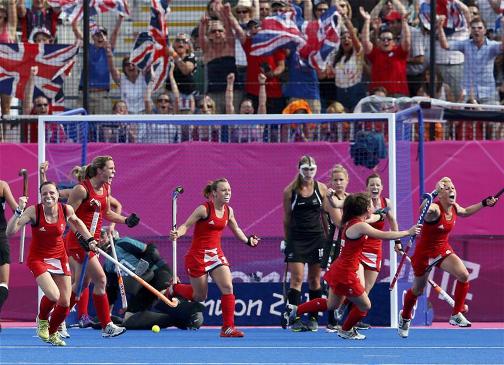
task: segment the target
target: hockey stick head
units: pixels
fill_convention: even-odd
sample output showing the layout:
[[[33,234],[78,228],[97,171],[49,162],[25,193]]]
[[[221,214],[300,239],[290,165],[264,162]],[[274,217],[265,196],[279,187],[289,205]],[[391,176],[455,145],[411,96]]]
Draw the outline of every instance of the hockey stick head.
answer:
[[[172,194],[172,198],[175,199],[177,199],[179,195],[180,195],[184,192],[184,188],[181,186],[177,186],[174,190]]]
[[[27,169],[21,168],[18,175],[23,177],[23,196],[27,196],[28,192],[28,174]]]

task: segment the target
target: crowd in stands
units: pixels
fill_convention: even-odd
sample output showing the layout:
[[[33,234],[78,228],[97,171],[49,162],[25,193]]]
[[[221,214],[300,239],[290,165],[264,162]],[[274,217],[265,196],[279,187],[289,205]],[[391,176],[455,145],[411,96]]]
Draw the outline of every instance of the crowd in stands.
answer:
[[[191,33],[169,34],[169,45],[165,50],[169,60],[169,69],[162,88],[155,90],[149,70],[141,70],[130,58],[129,54],[117,55],[116,49],[125,17],[119,13],[111,32],[99,23],[90,27],[88,114],[217,114],[352,113],[360,100],[370,95],[394,97],[428,96],[451,102],[478,104],[504,105],[504,0],[437,0],[436,28],[431,30],[427,0],[381,0],[359,1],[337,0],[209,0],[199,23]],[[325,69],[315,67],[305,60],[295,48],[280,48],[267,55],[253,55],[252,40],[267,17],[293,12],[296,25],[303,33],[308,22],[316,20],[333,7],[339,12],[339,46],[330,55]],[[0,0],[0,43],[32,42],[46,44],[59,42],[60,10],[51,6],[46,0],[31,0],[31,6],[27,6],[24,0]],[[217,131],[211,128],[189,127],[174,131],[174,141],[201,140],[257,141],[263,139],[264,131],[235,128]],[[32,66],[26,85],[20,114],[30,115],[53,114],[53,101],[43,94],[34,93],[33,79],[42,71]],[[109,124],[99,133],[104,141],[142,141],[155,138],[156,129],[166,126],[132,127]],[[12,95],[0,94],[2,116],[11,114]],[[79,46],[83,39],[80,21],[73,21],[70,27]],[[430,34],[436,31],[435,66],[430,68]],[[309,133],[306,126],[299,130],[295,140],[306,140]],[[172,21],[177,21],[177,11],[166,16],[168,30]],[[429,95],[432,69],[435,73],[434,95]],[[82,81],[73,93],[82,97]],[[274,131],[286,141],[285,132],[279,128]],[[64,132],[56,128],[52,133],[59,139]],[[185,1],[171,0],[172,7]],[[119,94],[110,91],[119,88]]]

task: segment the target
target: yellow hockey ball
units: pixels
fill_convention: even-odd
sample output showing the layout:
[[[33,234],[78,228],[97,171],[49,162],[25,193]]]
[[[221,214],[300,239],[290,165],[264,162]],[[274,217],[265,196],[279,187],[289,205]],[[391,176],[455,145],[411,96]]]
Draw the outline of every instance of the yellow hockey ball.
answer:
[[[160,327],[157,325],[153,325],[152,328],[152,332],[157,333],[161,332],[160,331]]]

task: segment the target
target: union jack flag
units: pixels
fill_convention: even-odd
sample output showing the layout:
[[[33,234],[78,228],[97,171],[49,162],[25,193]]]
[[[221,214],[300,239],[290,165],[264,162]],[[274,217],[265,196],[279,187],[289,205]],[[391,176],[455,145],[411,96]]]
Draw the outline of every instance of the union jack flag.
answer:
[[[151,0],[151,18],[148,32],[143,32],[138,35],[133,48],[130,54],[130,62],[136,65],[142,70],[151,70],[150,77],[153,84],[153,91],[159,89],[163,84],[168,74],[169,60],[166,50],[168,43],[168,34],[166,24],[166,17],[169,11],[168,0]]]
[[[20,99],[24,98],[25,85],[29,78],[32,67],[38,67],[38,72],[35,78],[35,85],[34,96],[43,95],[57,104],[62,102],[63,98],[63,93],[62,88],[64,79],[70,72],[75,62],[74,59],[80,48],[76,45],[17,43],[15,44],[0,44],[0,93],[7,94]]]
[[[123,16],[129,16],[130,14],[127,0],[90,0],[89,5],[89,16],[92,17],[99,15],[97,14],[105,13],[109,11],[113,11]],[[63,13],[70,23],[81,20],[83,16],[83,0],[50,0],[53,2],[59,3]]]
[[[467,23],[465,18],[459,6],[452,0],[438,0],[436,3],[436,14],[447,16],[444,25],[445,31],[448,35],[455,31],[463,30],[467,28]],[[419,17],[423,25],[426,29],[430,30],[430,0],[420,0],[420,6]]]
[[[271,54],[279,49],[286,48],[299,52],[301,60],[307,60],[312,67],[318,69],[325,69],[328,55],[339,46],[340,23],[338,14],[335,7],[331,7],[323,15],[320,19],[308,22],[303,33],[299,30],[294,21],[294,12],[288,12],[265,18],[261,24],[261,29],[252,39],[251,55],[258,56]]]

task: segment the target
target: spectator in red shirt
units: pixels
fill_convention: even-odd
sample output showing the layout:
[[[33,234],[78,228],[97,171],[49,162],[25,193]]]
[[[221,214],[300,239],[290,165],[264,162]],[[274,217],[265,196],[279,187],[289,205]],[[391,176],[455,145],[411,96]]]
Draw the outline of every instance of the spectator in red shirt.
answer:
[[[377,39],[377,46],[374,46],[370,39],[370,26],[371,18],[370,14],[360,7],[360,12],[364,20],[364,24],[362,32],[362,44],[364,52],[371,64],[371,82],[369,88],[371,90],[380,86],[384,87],[390,96],[405,96],[409,95],[406,73],[406,69],[409,53],[411,40],[411,36],[406,14],[402,14],[402,24],[400,45],[397,45],[393,34],[389,28],[382,28]]]

